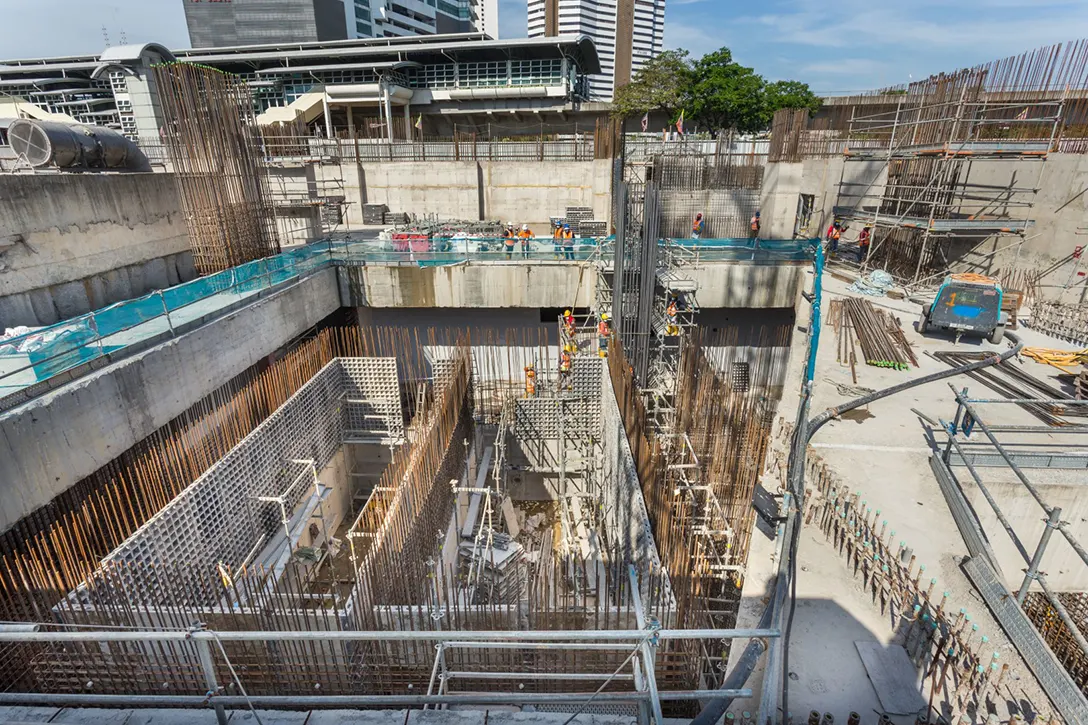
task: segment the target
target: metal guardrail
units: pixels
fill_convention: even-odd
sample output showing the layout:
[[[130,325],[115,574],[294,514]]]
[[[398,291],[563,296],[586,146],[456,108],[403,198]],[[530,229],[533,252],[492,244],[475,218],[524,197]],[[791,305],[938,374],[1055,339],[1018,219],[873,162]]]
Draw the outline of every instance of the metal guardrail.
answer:
[[[1055,530],[1064,538],[1084,564],[1088,567],[1088,553],[1061,518],[1062,509],[1049,503],[1041,490],[1024,472],[1021,459],[1026,456],[1036,468],[1068,468],[1071,444],[1064,440],[1055,461],[1041,461],[1047,452],[1037,450],[1027,454],[1011,450],[997,438],[1002,426],[989,427],[977,407],[986,404],[1057,403],[1064,405],[1088,405],[1088,401],[1063,400],[1059,401],[1007,399],[985,400],[969,398],[966,391],[949,384],[957,402],[956,414],[951,422],[939,421],[947,439],[940,453],[930,458],[932,466],[972,557],[965,568],[999,622],[1068,722],[1088,722],[1088,702],[1043,642],[1041,635],[1032,627],[1023,607],[1032,582],[1036,584],[1081,650],[1088,656],[1088,642],[1048,583],[1046,573],[1039,568]],[[1044,529],[1032,554],[1015,529],[979,472],[979,446],[966,447],[966,439],[979,431],[992,449],[982,454],[984,465],[993,465],[998,457],[1013,474],[1046,516]],[[1026,565],[1025,575],[1017,591],[1011,593],[1000,580],[1000,567],[977,518],[971,511],[962,489],[951,473],[951,465],[963,465]],[[1007,430],[1022,435],[1034,433],[1051,436],[1056,429],[1050,426],[1007,426]]]
[[[204,628],[177,630],[104,629],[50,630],[31,624],[0,629],[0,644],[62,643],[98,644],[105,652],[111,643],[156,644],[165,651],[171,644],[194,648],[207,691],[199,695],[169,694],[162,695],[6,692],[0,694],[0,704],[30,704],[171,707],[212,707],[220,723],[227,723],[226,707],[275,707],[279,708],[429,706],[452,704],[569,704],[577,713],[592,703],[634,703],[660,723],[662,701],[703,700],[712,697],[752,698],[752,689],[659,690],[656,685],[656,653],[662,642],[699,640],[774,639],[782,636],[778,629],[664,629],[640,616],[641,629],[619,630],[515,631],[483,630],[455,631],[410,630],[354,631],[215,631]],[[350,643],[379,642],[386,644],[401,642],[436,643],[430,684],[425,694],[375,695],[248,695],[222,643],[227,642],[269,643],[273,642]],[[447,670],[445,653],[460,649],[533,651],[538,650],[611,650],[630,655],[612,674],[547,672],[471,672]],[[449,689],[457,678],[515,680],[585,680],[602,682],[597,692],[523,692],[519,690],[453,693]],[[228,690],[217,678],[223,664],[234,680],[227,684],[242,697],[224,694]],[[641,612],[641,603],[636,599],[636,612]]]

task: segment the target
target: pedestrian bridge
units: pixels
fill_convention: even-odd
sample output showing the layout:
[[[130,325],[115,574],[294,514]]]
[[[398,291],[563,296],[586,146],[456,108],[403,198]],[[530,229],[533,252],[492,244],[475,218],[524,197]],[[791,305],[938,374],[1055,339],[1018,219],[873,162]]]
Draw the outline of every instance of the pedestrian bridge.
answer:
[[[610,275],[614,249],[611,239],[575,239],[569,247],[556,251],[551,239],[531,241],[508,254],[501,239],[476,238],[413,242],[399,248],[391,241],[324,240],[108,307],[0,342],[0,410],[9,408],[97,368],[193,330],[331,268],[336,272],[321,278],[335,282],[341,306],[387,308],[548,308],[592,305],[599,274]],[[800,290],[809,248],[806,240],[663,240],[671,264],[683,266],[684,276],[697,283],[701,308],[793,308]]]

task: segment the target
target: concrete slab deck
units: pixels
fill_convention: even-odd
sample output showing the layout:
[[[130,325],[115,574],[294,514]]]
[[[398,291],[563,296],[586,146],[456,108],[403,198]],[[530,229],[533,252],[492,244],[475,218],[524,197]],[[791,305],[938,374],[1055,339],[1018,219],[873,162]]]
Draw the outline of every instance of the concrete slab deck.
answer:
[[[968,553],[929,465],[930,445],[923,422],[910,409],[915,408],[933,419],[952,419],[957,404],[947,384],[938,381],[880,401],[845,419],[830,422],[813,437],[811,455],[819,455],[839,479],[862,498],[915,553],[919,562],[927,565],[924,576],[937,578],[936,592],[948,591],[952,612],[964,607],[989,641],[986,645],[1012,666],[993,710],[1004,719],[1013,713],[1050,713],[1051,705],[958,565]],[[837,721],[845,721],[851,710],[861,713],[865,723],[881,708],[853,644],[855,640],[895,643],[897,625],[886,612],[882,615],[837,552],[816,527],[802,531],[798,566],[798,599],[789,654],[789,705],[796,721],[811,710],[832,713]],[[951,350],[978,351],[1000,349],[982,341],[965,338],[954,348],[951,338],[933,333],[921,337],[914,328],[920,306],[910,302],[868,298],[897,315],[919,359],[919,367],[904,372],[858,364],[856,385],[876,390],[946,368],[945,364],[924,355],[925,351]],[[836,334],[826,316],[818,354],[811,414],[857,397],[857,393],[836,386],[854,386],[849,368],[836,362]],[[772,556],[774,545],[766,535],[756,533],[749,559],[744,598],[737,626],[753,625],[765,605],[766,583],[776,566]],[[985,410],[988,423],[1040,426],[1041,422],[1016,405],[991,405]],[[1023,328],[1015,332],[1028,344],[1069,350],[1076,347]],[[805,335],[796,334],[787,380],[799,380],[804,357]],[[842,282],[825,275],[824,312],[832,298],[852,295]],[[975,381],[958,377],[955,385],[968,387],[972,397],[999,398],[998,394]],[[1024,360],[1025,371],[1055,381],[1058,369]],[[797,389],[788,390],[779,411],[790,422],[795,417]],[[1064,437],[1050,434],[1041,442],[1060,447]],[[913,716],[892,718],[893,722],[914,723]],[[987,532],[995,539],[1008,537],[999,529]],[[808,325],[806,310],[799,317],[799,326]],[[957,468],[962,480],[969,482],[966,469]],[[985,469],[985,481],[999,469]],[[1038,535],[1027,535],[1032,550]],[[738,703],[737,710],[752,708],[750,703]],[[760,685],[759,676],[748,684]]]

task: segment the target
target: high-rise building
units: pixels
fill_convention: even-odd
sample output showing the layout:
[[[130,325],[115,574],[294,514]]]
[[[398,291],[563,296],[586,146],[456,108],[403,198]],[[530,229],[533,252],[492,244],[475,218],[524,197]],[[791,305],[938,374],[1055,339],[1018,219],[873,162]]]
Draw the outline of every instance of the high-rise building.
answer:
[[[191,43],[194,48],[203,48],[258,44],[327,41],[361,38],[458,33],[478,31],[498,38],[497,0],[229,0],[183,0]]]
[[[634,74],[652,58],[662,51],[664,26],[665,0],[528,0],[528,33],[530,37],[553,36],[563,34],[582,34],[590,36],[597,46],[602,68],[602,74],[589,76],[590,96],[592,100],[611,101],[616,89],[630,81]]]
[[[340,40],[355,36],[349,35],[345,20],[344,0],[233,0],[226,2],[219,0],[183,0],[191,47],[198,48],[274,43]]]

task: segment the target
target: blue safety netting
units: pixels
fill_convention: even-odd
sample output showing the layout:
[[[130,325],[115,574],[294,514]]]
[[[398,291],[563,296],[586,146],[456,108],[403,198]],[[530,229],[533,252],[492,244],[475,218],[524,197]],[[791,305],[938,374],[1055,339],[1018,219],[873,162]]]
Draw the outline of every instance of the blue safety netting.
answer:
[[[341,240],[324,240],[130,300],[12,338],[0,341],[0,397],[120,349],[135,345],[227,307],[247,297],[331,264],[414,264],[420,266],[450,265],[471,261],[583,261],[610,256],[615,238],[577,238],[557,246],[550,237],[533,238],[524,250],[519,239],[511,253],[501,238],[457,237],[446,239],[411,241],[398,248],[391,242]],[[667,242],[704,260],[801,260],[811,257],[807,240],[714,239],[680,239]]]

